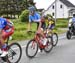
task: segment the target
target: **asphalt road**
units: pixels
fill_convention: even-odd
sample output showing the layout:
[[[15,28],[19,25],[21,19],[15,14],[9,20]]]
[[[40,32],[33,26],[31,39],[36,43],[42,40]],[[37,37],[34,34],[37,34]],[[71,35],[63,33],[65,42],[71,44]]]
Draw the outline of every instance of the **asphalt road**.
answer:
[[[71,37],[73,38],[70,40],[66,39],[65,34],[61,34],[60,36],[59,34],[59,40],[57,46],[53,48],[53,50],[49,53],[48,54],[43,51],[42,53],[40,52],[38,52],[36,56],[32,59],[29,59],[26,55],[25,51],[26,47],[26,45],[28,41],[25,41],[19,42],[22,47],[22,57],[19,63],[75,63],[75,37]]]
[[[22,43],[21,42],[23,51],[22,57],[19,63],[75,63],[75,37],[74,37],[70,40],[66,39],[65,34],[59,36],[59,41],[56,47],[55,46],[51,52],[47,54],[48,53],[42,52],[43,53],[39,52],[33,59],[29,59],[27,56],[26,58],[25,47],[26,46],[23,46],[27,44],[25,43],[26,44]]]

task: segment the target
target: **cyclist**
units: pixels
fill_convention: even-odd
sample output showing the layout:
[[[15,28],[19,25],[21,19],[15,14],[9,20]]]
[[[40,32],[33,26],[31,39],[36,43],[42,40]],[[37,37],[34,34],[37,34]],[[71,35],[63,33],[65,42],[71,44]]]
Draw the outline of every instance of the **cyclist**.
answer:
[[[29,17],[29,22],[28,27],[28,31],[30,31],[31,26],[31,22],[33,22],[37,23],[37,33],[39,33],[43,36],[44,40],[43,38],[44,41],[43,44],[46,45],[47,40],[45,36],[44,37],[43,28],[43,24],[44,20],[42,16],[42,20],[40,14],[37,12],[36,12],[34,7],[32,6],[33,7],[29,7],[29,12],[30,10]]]
[[[55,24],[54,20],[50,17],[48,17],[48,32],[52,33],[53,28],[54,30]]]
[[[9,20],[2,17],[0,17],[0,57],[4,57],[8,54],[7,47],[6,49],[7,45],[5,44],[5,40],[14,33],[14,27],[12,23],[12,22],[9,21]]]
[[[72,23],[75,23],[75,14],[73,14],[72,21]]]
[[[71,27],[73,32],[75,29],[75,14],[73,14],[73,17],[69,19],[69,24],[68,25],[70,29]]]
[[[74,32],[75,30],[75,14],[73,14],[72,21],[72,25]]]

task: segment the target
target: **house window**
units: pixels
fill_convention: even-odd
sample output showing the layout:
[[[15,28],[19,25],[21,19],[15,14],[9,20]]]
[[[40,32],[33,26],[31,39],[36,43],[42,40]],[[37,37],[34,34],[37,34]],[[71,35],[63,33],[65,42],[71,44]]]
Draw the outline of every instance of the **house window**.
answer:
[[[54,9],[54,5],[53,4],[52,9]]]
[[[54,16],[54,12],[53,11],[52,16]]]
[[[62,5],[60,5],[60,8],[62,8]]]

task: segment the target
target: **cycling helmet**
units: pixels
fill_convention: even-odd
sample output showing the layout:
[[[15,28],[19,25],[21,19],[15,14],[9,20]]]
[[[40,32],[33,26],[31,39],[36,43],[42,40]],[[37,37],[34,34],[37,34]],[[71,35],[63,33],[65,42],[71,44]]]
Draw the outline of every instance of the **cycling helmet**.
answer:
[[[51,20],[53,18],[49,17],[48,16],[48,20]]]
[[[35,11],[35,7],[33,6],[28,8],[30,9],[29,10],[30,12]]]
[[[75,14],[73,14],[73,17],[75,17]]]

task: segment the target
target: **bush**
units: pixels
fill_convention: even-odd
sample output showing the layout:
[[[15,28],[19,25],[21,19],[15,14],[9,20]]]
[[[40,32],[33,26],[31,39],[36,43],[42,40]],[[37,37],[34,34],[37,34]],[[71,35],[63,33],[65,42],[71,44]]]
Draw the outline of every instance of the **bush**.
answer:
[[[49,17],[53,18],[54,17],[49,14],[47,14],[47,17]]]
[[[27,22],[28,20],[29,11],[28,10],[24,10],[21,14],[19,18],[21,22]]]

